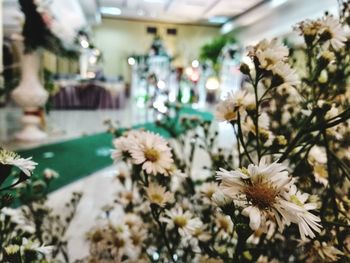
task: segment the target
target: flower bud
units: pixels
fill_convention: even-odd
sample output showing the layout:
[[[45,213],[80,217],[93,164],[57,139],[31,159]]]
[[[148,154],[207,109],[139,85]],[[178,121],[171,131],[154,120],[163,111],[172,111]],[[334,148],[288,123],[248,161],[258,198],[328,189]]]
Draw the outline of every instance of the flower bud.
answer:
[[[322,84],[326,83],[328,80],[328,74],[326,70],[322,70],[318,79],[318,82]]]
[[[283,146],[287,145],[287,141],[285,137],[286,136],[280,135],[279,135],[275,138],[274,143],[275,144],[279,146]]]
[[[259,129],[259,136],[261,141],[265,143],[269,139],[270,135],[268,131],[264,129]]]
[[[330,62],[334,61],[335,57],[334,53],[327,50],[324,51],[323,50],[318,58],[318,65],[320,69],[325,69],[323,68],[327,67]]]
[[[240,70],[243,74],[248,75],[250,74],[250,69],[248,65],[244,63],[243,62],[240,66]]]
[[[323,31],[320,35],[320,41],[323,42],[330,40],[332,37],[332,33],[328,30],[327,29]]]
[[[277,87],[283,84],[284,82],[284,78],[281,76],[277,74],[275,74],[274,76],[273,74],[271,86],[273,87]]]

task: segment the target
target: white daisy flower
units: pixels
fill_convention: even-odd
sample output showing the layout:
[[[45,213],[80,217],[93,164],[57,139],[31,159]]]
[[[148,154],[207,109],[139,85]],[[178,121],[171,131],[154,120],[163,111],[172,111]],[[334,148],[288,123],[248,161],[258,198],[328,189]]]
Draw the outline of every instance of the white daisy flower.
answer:
[[[9,207],[5,207],[0,210],[1,214],[9,217],[12,222],[16,224],[16,227],[14,227],[20,229],[23,231],[27,233],[34,234],[35,232],[35,227],[33,223],[28,220],[21,210],[17,209],[7,208]]]
[[[243,133],[247,134],[251,132],[252,133],[255,135],[256,135],[256,128],[254,123],[251,117],[249,116],[241,123],[242,127]],[[267,131],[269,131],[270,123],[270,119],[269,115],[265,112],[262,112],[259,117],[258,122],[259,129],[263,129]]]
[[[176,177],[185,178],[188,176],[184,173],[173,164],[174,165],[171,165],[167,170],[166,168],[166,173],[163,175],[167,176],[171,176]]]
[[[117,201],[123,205],[126,206],[130,204],[137,203],[140,199],[139,193],[138,192],[136,188],[131,189],[133,190],[127,190],[125,189],[118,192],[117,197]]]
[[[17,154],[14,152],[3,149],[0,149],[0,163],[4,165],[10,165],[18,167],[23,173],[29,177],[37,164],[36,162],[31,161],[32,157],[26,158],[22,158]]]
[[[248,55],[251,57],[257,57],[258,60],[260,64],[260,68],[266,69],[267,70],[271,70],[278,62],[286,60],[287,56],[288,56],[289,52],[288,48],[282,44],[281,44],[276,38],[270,41],[269,41],[265,39],[259,42],[256,46],[252,46],[248,47]]]
[[[130,149],[137,143],[141,133],[143,133],[143,131],[135,130],[131,130],[133,131],[129,131],[124,135],[113,140],[113,144],[116,150],[112,151],[112,155],[111,156],[116,162],[122,160],[128,159],[130,156]]]
[[[118,161],[128,157],[130,157],[129,151],[130,147],[130,142],[127,137],[122,136],[113,140],[113,144],[116,149],[117,150],[113,150],[111,156],[113,160]]]
[[[239,90],[235,92],[234,91],[228,92],[227,95],[226,100],[229,101],[238,108],[251,106],[253,103],[255,107],[255,97],[253,93],[250,93],[245,90]]]
[[[294,69],[291,68],[289,64],[283,62],[279,62],[271,68],[274,76],[274,78],[277,83],[277,87],[292,87],[298,85],[300,82],[299,77]]]
[[[200,195],[203,197],[203,201],[205,204],[209,204],[212,203],[212,200],[211,200],[214,194],[217,192],[218,188],[218,184],[215,182],[205,182],[207,183],[203,183],[199,188]]]
[[[310,150],[308,156],[308,161],[312,166],[316,161],[317,163],[326,164],[327,162],[327,157],[326,150],[325,148],[320,146],[314,145]]]
[[[285,200],[281,200],[281,206],[279,209],[287,225],[291,223],[298,224],[300,234],[302,240],[306,240],[306,235],[313,239],[315,236],[314,232],[321,232],[321,226],[319,223],[321,219],[308,211],[317,209],[317,203],[306,203],[309,197],[309,194],[300,192],[295,185],[291,185],[290,189],[288,193],[284,193]]]
[[[278,224],[280,233],[284,230],[284,225],[288,225],[292,222],[298,224],[302,239],[306,236],[314,237],[312,230],[320,232],[319,218],[307,211],[317,208],[314,204],[304,204],[306,200],[304,195],[299,197],[299,192],[294,192],[293,184],[284,165],[277,163],[267,164],[263,158],[258,165],[250,164],[247,169],[243,168],[235,171],[228,171],[221,169],[217,173],[218,180],[221,180],[220,187],[224,194],[233,199],[236,205],[243,208],[242,215],[249,217],[250,221],[249,225],[254,231],[260,228],[263,223],[272,218]],[[301,198],[300,203],[294,203]]]
[[[225,121],[229,122],[232,121],[236,121],[238,117],[237,111],[235,109],[233,104],[228,101],[222,101],[218,103],[215,110],[215,118],[219,121]]]
[[[128,257],[132,263],[138,256],[139,252],[137,248],[133,244],[133,240],[131,239],[131,235],[129,227],[125,225],[120,224],[116,225],[109,224],[101,228],[97,228],[93,230],[89,233],[89,239],[91,243],[91,247],[90,248],[93,254],[97,255],[100,254],[104,254],[112,258],[117,262],[121,262],[124,256]]]
[[[318,240],[316,240],[312,242],[311,246],[306,246],[309,245],[302,241],[299,244],[299,246],[305,246],[309,249],[306,252],[306,253],[308,257],[306,262],[310,263],[327,262],[336,262],[345,254],[330,243],[325,242],[325,241],[321,242]]]
[[[133,213],[126,213],[123,218],[123,222],[131,229],[132,228],[141,228],[143,226],[143,222],[140,216],[137,215]]]
[[[314,38],[318,33],[321,25],[319,20],[313,20],[307,19],[303,21],[298,23],[294,28],[300,35],[304,35],[307,37],[314,37],[310,39],[313,40],[314,40]]]
[[[17,254],[20,250],[20,246],[15,244],[16,245],[11,244],[5,247],[4,248],[5,251],[7,255],[13,255]]]
[[[149,132],[140,132],[137,143],[133,145],[130,151],[134,163],[137,164],[142,165],[142,169],[146,171],[149,174],[157,175],[158,173],[163,174],[167,174],[167,172],[171,167],[173,163],[172,155],[170,147],[168,145],[167,141],[160,136],[156,134]]]
[[[310,150],[307,157],[309,163],[312,167],[314,173],[315,181],[322,184],[325,186],[329,185],[328,184],[328,178],[327,163],[327,159],[326,148],[315,145]]]
[[[50,180],[55,179],[53,178],[58,178],[59,176],[59,175],[56,171],[49,168],[47,168],[43,171],[43,175],[45,179]]]
[[[151,184],[145,189],[147,196],[147,197],[150,203],[155,204],[161,207],[163,207],[168,203],[170,203],[174,201],[174,197],[173,193],[166,191],[166,188],[162,186],[155,184]]]
[[[330,45],[336,51],[342,48],[347,40],[345,31],[342,27],[339,21],[331,16],[326,16],[324,19],[320,20],[320,38],[324,40],[325,40],[324,46],[328,49]]]
[[[165,216],[160,219],[162,222],[167,223],[167,228],[171,229],[175,227],[177,228],[181,236],[186,237],[193,235],[196,231],[199,228],[203,226],[203,224],[199,218],[193,218],[192,212],[188,211],[183,211],[182,207],[178,207],[178,208],[175,207],[170,210],[166,210]]]
[[[216,192],[212,195],[212,198],[211,198],[215,205],[219,207],[223,207],[232,203],[232,199],[230,198],[222,192],[220,188],[218,188]]]
[[[23,238],[22,241],[22,245],[21,249],[25,251],[25,250],[29,250],[36,251],[40,253],[45,255],[49,255],[52,251],[54,248],[54,246],[50,246],[40,245],[41,244],[37,241],[32,241],[25,238]]]
[[[233,223],[230,217],[231,216],[220,214],[222,213],[217,213],[215,217],[215,224],[217,228],[221,231],[222,231],[226,234],[231,234],[233,230]]]
[[[226,98],[222,101],[218,103],[215,112],[215,116],[217,120],[222,121],[228,121],[228,122],[237,120],[238,116],[238,112],[242,115],[244,115],[245,111],[245,110],[250,108],[255,107],[255,99],[254,94],[249,93],[245,91],[239,90],[240,91],[232,92],[232,91],[227,93]]]

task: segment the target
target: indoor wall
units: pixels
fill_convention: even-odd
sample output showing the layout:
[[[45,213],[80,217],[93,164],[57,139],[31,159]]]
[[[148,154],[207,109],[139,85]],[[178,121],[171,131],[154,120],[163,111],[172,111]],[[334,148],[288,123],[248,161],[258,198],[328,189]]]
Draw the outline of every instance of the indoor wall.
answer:
[[[220,34],[220,27],[198,26],[171,24],[114,19],[107,18],[102,20],[101,24],[94,28],[94,41],[97,47],[102,51],[104,62],[104,70],[105,74],[110,76],[121,75],[125,77],[128,82],[130,79],[130,68],[127,63],[128,56],[135,54],[146,54],[150,48],[154,35],[147,33],[147,27],[156,27],[158,35],[162,38],[168,52],[175,57],[174,66],[186,66],[193,59],[198,58],[200,46],[209,41],[214,37]],[[177,35],[167,35],[167,28],[177,29]]]

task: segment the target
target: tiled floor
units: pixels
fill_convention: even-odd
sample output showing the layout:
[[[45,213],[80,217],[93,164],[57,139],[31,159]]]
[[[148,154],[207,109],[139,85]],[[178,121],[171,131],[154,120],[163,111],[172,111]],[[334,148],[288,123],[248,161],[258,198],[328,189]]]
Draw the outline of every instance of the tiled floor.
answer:
[[[47,117],[47,133],[49,134],[48,138],[40,142],[21,142],[14,139],[15,132],[20,128],[19,119],[21,116],[21,111],[17,108],[6,108],[0,109],[0,145],[10,149],[18,149],[31,148],[43,144],[61,141],[82,136],[82,135],[98,133],[106,130],[106,126],[103,125],[104,120],[111,119],[109,120],[117,121],[122,127],[126,127],[140,123],[153,120],[153,114],[148,110],[137,108],[130,104],[125,109],[115,110],[53,110]]]

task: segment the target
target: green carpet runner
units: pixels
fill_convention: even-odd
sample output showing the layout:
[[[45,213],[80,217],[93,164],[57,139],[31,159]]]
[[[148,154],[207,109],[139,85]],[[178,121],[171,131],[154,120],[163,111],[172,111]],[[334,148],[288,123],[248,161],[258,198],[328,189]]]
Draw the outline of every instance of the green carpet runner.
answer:
[[[102,133],[98,134],[92,135],[57,143],[45,145],[35,148],[17,152],[23,157],[28,157],[32,156],[34,161],[38,163],[35,173],[41,173],[46,168],[50,168],[58,172],[60,176],[51,183],[50,190],[53,191],[111,165],[113,162],[110,157],[110,151],[112,148],[112,142],[113,136],[108,133]],[[212,116],[210,113],[197,111],[191,108],[183,108],[180,112],[179,116],[188,115],[194,115],[199,117],[204,120],[211,120]],[[133,127],[136,128],[144,128],[144,129],[159,133],[165,137],[170,137],[168,132],[152,123],[146,123]]]

